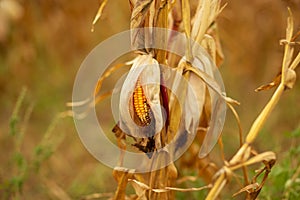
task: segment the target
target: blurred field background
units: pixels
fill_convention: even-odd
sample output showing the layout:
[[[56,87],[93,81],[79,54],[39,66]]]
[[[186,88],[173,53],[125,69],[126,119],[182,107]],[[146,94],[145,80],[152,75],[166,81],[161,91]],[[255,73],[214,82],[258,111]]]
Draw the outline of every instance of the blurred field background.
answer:
[[[18,198],[23,199],[78,199],[92,193],[115,191],[116,183],[111,176],[112,170],[104,166],[91,156],[81,143],[76,131],[71,116],[54,121],[58,114],[68,109],[65,104],[71,100],[73,82],[81,63],[87,54],[99,43],[114,34],[129,28],[130,15],[128,2],[119,0],[109,1],[101,20],[96,24],[94,33],[90,32],[92,22],[99,5],[99,1],[35,0],[28,1],[0,0],[0,103],[1,107],[0,118],[0,199]],[[218,19],[220,36],[225,58],[221,71],[228,95],[241,102],[237,110],[240,115],[244,132],[248,131],[251,124],[269,98],[273,90],[257,93],[253,92],[257,87],[272,80],[280,70],[283,49],[279,42],[285,35],[287,12],[286,6],[290,6],[294,16],[296,32],[300,30],[300,0],[261,0],[245,1],[231,0]],[[300,139],[290,137],[288,134],[300,128],[300,85],[298,79],[293,90],[286,92],[261,133],[255,146],[258,151],[273,150],[278,156],[277,165],[286,160],[290,147],[299,145]],[[238,129],[232,116],[229,112],[223,134],[226,158],[230,158],[238,147]],[[99,105],[98,113],[105,124],[111,129],[114,122],[106,115],[108,106]],[[17,115],[18,120],[14,122],[13,113],[17,99],[25,86],[27,91]],[[299,164],[298,160],[291,160],[290,171]],[[23,131],[25,136],[17,142],[18,134]],[[268,180],[266,187],[271,186],[272,180]],[[11,135],[15,128],[17,134]]]

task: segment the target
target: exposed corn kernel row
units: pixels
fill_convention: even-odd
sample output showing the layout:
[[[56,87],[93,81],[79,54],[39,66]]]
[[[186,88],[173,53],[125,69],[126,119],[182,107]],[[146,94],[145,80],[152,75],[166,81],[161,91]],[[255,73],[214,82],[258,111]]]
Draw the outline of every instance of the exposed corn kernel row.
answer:
[[[135,90],[133,96],[133,98],[134,110],[141,122],[143,126],[149,125],[151,121],[149,113],[150,112],[150,108],[148,104],[147,105],[147,100],[144,93],[142,86],[140,85],[140,81],[138,80],[136,84]]]

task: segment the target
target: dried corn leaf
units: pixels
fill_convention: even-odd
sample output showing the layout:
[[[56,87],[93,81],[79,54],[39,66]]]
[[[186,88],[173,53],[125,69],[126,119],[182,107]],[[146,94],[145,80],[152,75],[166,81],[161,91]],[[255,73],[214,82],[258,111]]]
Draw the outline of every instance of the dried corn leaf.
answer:
[[[148,14],[153,0],[138,0],[134,5],[134,7],[132,11],[130,29],[131,27],[131,44],[133,49],[144,49],[145,47],[145,42],[149,40],[149,38],[146,38],[146,35],[152,35],[150,34],[145,32],[146,29],[142,29],[146,23],[146,22],[151,24],[153,22],[149,22],[149,16],[147,20],[146,19]]]
[[[106,5],[108,0],[103,0],[103,1],[100,5],[96,15],[92,23],[92,27],[91,31],[93,32],[94,31],[94,27],[95,25],[102,15],[103,10]]]
[[[201,42],[201,46],[207,51],[216,65],[217,66],[219,67],[222,63],[224,59],[224,55],[221,46],[220,39],[218,33],[217,26],[218,25],[214,24],[208,29],[207,34],[205,34]]]
[[[118,186],[116,191],[114,197],[115,200],[125,200],[126,192],[126,188],[128,181],[132,176],[132,173],[135,171],[129,171],[126,169],[121,168],[117,167],[118,168],[115,168],[113,172],[113,176],[118,183]]]
[[[171,150],[173,152],[175,157],[179,157],[187,148],[193,140],[197,131],[197,128],[199,123],[200,115],[202,112],[203,107],[205,98],[205,85],[203,81],[199,77],[194,74],[185,73],[183,77],[179,75],[179,78],[174,80],[172,89],[173,93],[177,94],[178,102],[179,105],[175,106],[171,104],[171,111],[174,111],[175,108],[177,112],[178,121],[171,121],[175,123],[173,124],[170,123],[170,131],[173,131],[173,126],[176,122],[177,129],[172,134],[176,134],[174,137],[175,145],[175,149]],[[179,64],[178,69],[186,68],[189,64],[183,58]],[[171,102],[172,103],[176,102],[173,99]],[[169,120],[174,120],[173,118]],[[171,116],[174,117],[174,115]]]
[[[134,182],[136,184],[141,188],[144,190],[148,190],[153,192],[160,193],[168,192],[170,190],[164,189],[160,189],[152,188],[144,183],[141,182],[134,179],[129,179],[130,182]]]
[[[157,18],[155,22],[155,27],[164,28],[163,30],[159,29],[159,31],[155,31],[154,34],[155,46],[159,46],[161,48],[157,49],[156,50],[156,58],[158,62],[162,64],[166,64],[166,61],[167,53],[165,49],[167,49],[167,41],[168,41],[167,37],[168,33],[166,28],[168,27],[168,4],[168,0],[158,0],[160,1],[156,1],[156,12]]]
[[[166,187],[162,189],[160,189],[152,188],[147,185],[143,183],[133,179],[129,179],[130,182],[134,182],[136,184],[141,188],[144,190],[148,190],[152,191],[156,193],[163,193],[171,191],[188,192],[196,191],[200,191],[206,189],[208,189],[212,187],[212,186],[210,183],[209,185],[196,188],[182,188],[170,187]]]
[[[187,39],[186,44],[186,58],[188,62],[190,62],[192,58],[191,43],[191,39],[190,41],[191,35],[191,26],[190,9],[190,5],[189,0],[181,0],[182,12],[182,16],[184,28],[184,31]]]
[[[214,40],[216,48],[216,58],[215,63],[217,67],[221,67],[219,66],[223,63],[224,57],[224,55],[222,50],[221,43],[219,35],[218,28],[216,23],[215,23],[211,26],[210,27],[208,31],[208,34],[211,35]],[[220,11],[221,12],[222,10],[226,5],[226,3]]]
[[[220,96],[225,99],[224,93],[222,91],[219,85],[214,78],[209,75],[201,70],[200,70],[196,68],[190,67],[186,69],[189,71],[191,71],[201,78],[206,84],[207,86]]]
[[[209,123],[208,131],[207,132],[203,142],[199,153],[199,157],[202,158],[206,156],[212,149],[218,140],[222,130],[224,124],[224,120],[223,120],[226,113],[226,104],[224,100],[225,99],[219,98],[221,97],[215,94],[213,96],[212,109],[211,120]]]
[[[106,71],[105,72],[98,81],[94,92],[94,96],[98,95],[102,87],[102,85],[105,79],[106,79],[111,76],[112,73],[116,71],[122,67],[127,66],[133,64],[130,62],[126,62],[128,63],[120,63],[113,66]]]
[[[261,86],[256,89],[255,88],[255,92],[263,91],[264,90],[268,90],[273,88],[279,85],[281,81],[281,71],[273,80],[271,83],[267,84]]]
[[[205,0],[203,0],[199,2],[196,13],[194,18],[194,22],[192,30],[192,38],[194,39],[200,44],[203,37],[208,27],[208,21],[210,9],[209,9],[211,1]]]
[[[175,69],[174,73],[170,73],[169,79],[172,84],[172,89],[171,87],[172,94],[171,92],[169,96],[170,100],[170,106],[169,104],[170,112],[170,116],[172,116],[170,119],[168,131],[168,136],[172,136],[173,137],[175,136],[180,125],[181,118],[182,114],[182,108],[180,102],[184,102],[186,95],[187,82],[182,80],[183,67],[185,66],[181,65],[178,65],[180,66]],[[182,94],[180,95],[175,95],[177,94]]]
[[[132,186],[133,186],[134,189],[136,194],[137,195],[139,200],[146,200],[148,199],[146,195],[146,191],[147,191],[145,188],[145,186],[142,187],[140,183],[142,182],[140,182],[130,181]]]
[[[212,187],[212,185],[206,185],[208,186],[204,186],[196,188],[195,187],[189,188],[180,188],[170,187],[166,187],[167,190],[171,190],[181,192],[190,192],[197,191],[201,191],[205,189],[208,189]]]
[[[194,22],[192,30],[192,37],[194,40],[200,44],[204,36],[204,35],[217,16],[222,10],[224,7],[220,9],[220,0],[202,0],[198,5],[198,7],[195,15]]]
[[[254,190],[259,187],[259,184],[257,183],[252,183],[254,184],[250,184],[244,187],[237,192],[232,195],[232,197],[234,197],[238,195],[239,194],[243,193],[244,192],[251,193],[250,189],[251,190]]]
[[[240,164],[232,166],[232,167],[229,168],[232,170],[234,170],[240,168],[242,166],[246,166],[261,162],[272,162],[276,160],[276,156],[274,152],[269,151],[267,152],[261,153],[257,155],[252,157],[244,162]]]
[[[217,67],[213,63],[209,58],[209,56],[199,47],[198,54],[194,59],[193,66],[187,69],[195,73],[199,78],[203,80],[208,87],[210,97],[211,101],[211,116],[208,129],[199,153],[199,157],[202,158],[206,156],[211,150],[218,140],[222,130],[224,123],[224,118],[226,114],[226,99],[224,96],[224,88],[221,77],[218,73]]]
[[[151,3],[154,1],[152,0],[139,0],[134,4],[134,8],[132,12],[131,19],[131,29],[140,28],[141,28],[147,13],[149,11]]]
[[[201,41],[201,45],[208,53],[211,57],[214,62],[215,64],[216,62],[216,55],[217,57],[216,53],[217,49],[216,51],[216,44],[213,37],[207,34],[205,34],[203,40]]]
[[[160,169],[158,170],[152,171],[150,174],[150,182],[149,184],[150,188],[154,188],[159,189],[164,188],[169,185],[168,184],[168,178],[169,180],[167,167],[160,168],[162,167],[160,166],[166,166],[170,161],[170,157],[168,153],[162,150],[155,153],[154,158],[152,164],[152,168],[156,169]],[[163,199],[161,200],[173,199],[171,194],[170,192],[160,193],[150,190],[149,193],[149,199]]]
[[[181,5],[181,1],[177,0],[179,1],[173,1],[172,6],[172,12],[171,10],[172,17],[172,21],[173,19],[171,29],[175,31],[179,31],[179,28],[180,24],[182,21]]]
[[[122,168],[124,159],[126,148],[126,134],[120,129],[118,125],[115,125],[115,126],[112,131],[115,135],[115,136],[117,139],[117,144],[120,150],[120,155],[118,163],[118,166],[121,166]]]

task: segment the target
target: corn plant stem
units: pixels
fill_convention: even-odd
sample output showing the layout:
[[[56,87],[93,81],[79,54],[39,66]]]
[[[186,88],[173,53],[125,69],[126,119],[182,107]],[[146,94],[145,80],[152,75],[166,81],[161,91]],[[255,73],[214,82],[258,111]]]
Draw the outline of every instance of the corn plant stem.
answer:
[[[252,144],[251,143],[254,141],[262,127],[273,110],[277,104],[281,96],[284,91],[285,87],[283,81],[276,90],[271,99],[261,113],[257,118],[253,124],[246,138],[246,143]]]
[[[248,147],[253,141],[254,141],[266,120],[269,116],[274,108],[278,102],[285,88],[283,83],[281,83],[273,95],[271,99],[261,113],[257,118],[253,124],[246,138],[246,142],[244,145]],[[232,159],[230,162],[230,164],[235,164],[240,160],[241,156],[245,152],[247,148],[242,148],[240,149],[242,152],[239,151]]]
[[[241,124],[240,119],[236,111],[233,106],[229,103],[227,103],[228,107],[230,108],[234,115],[238,124],[239,132],[240,148],[243,144],[243,137]],[[248,185],[249,183],[249,181],[247,167],[245,166],[242,167],[244,177],[245,185]]]
[[[241,160],[241,158],[246,150],[249,146],[254,141],[262,127],[271,113],[274,108],[277,104],[281,96],[284,91],[284,87],[285,88],[283,83],[281,83],[273,95],[268,103],[254,122],[250,129],[249,133],[247,134],[246,141],[243,146],[239,150],[231,160],[229,163],[232,165],[233,164],[235,164]]]
[[[254,141],[266,120],[270,115],[272,111],[277,104],[281,96],[284,91],[285,87],[284,88],[284,83],[281,83],[277,89],[268,103],[254,122],[246,138],[246,142],[238,151],[235,155],[230,161],[228,164],[233,165],[241,161],[244,154],[249,147],[250,144]],[[227,180],[226,179],[225,172],[222,172],[222,173],[218,178],[213,187],[210,191],[206,199],[208,200],[211,199],[215,199],[219,194],[222,189],[225,185],[226,184],[220,184]]]
[[[300,57],[300,51],[292,63],[289,68],[293,70],[295,70],[298,65],[299,67]]]
[[[226,182],[226,177],[225,173],[222,173],[218,178],[215,183],[213,187],[210,191],[206,198],[206,200],[212,200],[216,199],[218,195],[224,186],[225,186]]]

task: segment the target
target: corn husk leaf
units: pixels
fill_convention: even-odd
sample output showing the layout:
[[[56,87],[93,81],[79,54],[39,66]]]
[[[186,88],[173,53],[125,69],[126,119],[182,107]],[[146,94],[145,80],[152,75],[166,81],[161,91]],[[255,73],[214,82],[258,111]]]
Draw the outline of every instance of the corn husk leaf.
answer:
[[[194,74],[189,74],[187,71],[183,76],[179,75],[174,77],[172,88],[172,92],[177,95],[178,102],[175,101],[175,97],[171,96],[170,104],[171,112],[176,110],[176,115],[171,113],[172,117],[170,123],[169,133],[173,135],[176,134],[174,137],[174,141],[176,141],[175,149],[173,149],[176,157],[181,155],[186,148],[190,145],[194,138],[196,133],[199,122],[200,115],[202,112],[205,96],[205,85],[203,81],[198,77]],[[189,65],[186,61],[184,57],[179,64],[178,68],[179,72],[183,73],[183,69]],[[178,117],[176,122],[173,118],[175,115]],[[172,129],[174,125],[177,128]]]
[[[170,73],[169,79],[172,84],[172,89],[171,87],[172,94],[171,92],[169,96],[170,100],[169,109],[170,107],[170,116],[172,116],[170,119],[168,131],[168,135],[169,137],[173,137],[175,136],[180,125],[182,110],[180,103],[180,102],[184,102],[184,100],[186,96],[186,82],[182,81],[183,66],[178,65],[180,66],[179,67],[175,69],[175,73]],[[181,95],[177,95],[175,94],[180,94],[181,92]]]
[[[163,128],[164,121],[161,108],[160,99],[160,69],[157,61],[153,59],[151,55],[139,55],[134,61],[132,66],[125,80],[121,90],[119,107],[120,113],[120,127],[125,133],[135,137],[142,138],[154,136],[157,133]],[[132,118],[134,110],[133,107],[132,96],[136,86],[138,79],[143,88],[148,103],[151,109],[152,115],[153,118],[148,126],[142,127],[137,125]]]
[[[199,153],[199,157],[202,158],[206,156],[212,149],[218,140],[223,128],[224,122],[224,118],[226,114],[226,98],[224,98],[225,93],[221,78],[216,67],[205,52],[199,48],[198,53],[194,59],[193,66],[187,70],[192,71],[207,85],[210,97],[211,103],[211,115],[209,124],[207,132],[204,139]]]

